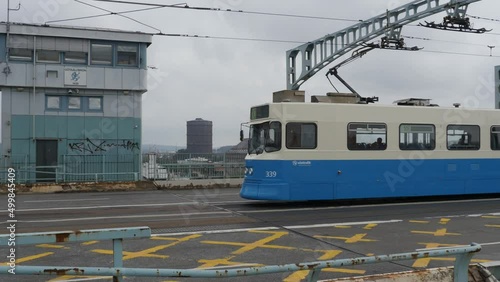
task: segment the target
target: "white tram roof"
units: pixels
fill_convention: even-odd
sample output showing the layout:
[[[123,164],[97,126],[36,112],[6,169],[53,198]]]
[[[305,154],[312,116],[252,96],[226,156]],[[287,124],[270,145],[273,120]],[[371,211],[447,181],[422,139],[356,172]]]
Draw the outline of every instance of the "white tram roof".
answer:
[[[263,106],[269,105],[269,118],[263,118],[288,121],[330,121],[334,120],[352,122],[356,121],[363,122],[386,122],[438,123],[457,124],[480,124],[485,123],[496,124],[500,124],[500,110],[496,109],[485,109],[445,107],[411,106],[385,105],[347,104],[337,103],[305,103],[288,102],[284,103],[271,103],[262,105]],[[264,119],[256,119],[251,122],[257,122]]]

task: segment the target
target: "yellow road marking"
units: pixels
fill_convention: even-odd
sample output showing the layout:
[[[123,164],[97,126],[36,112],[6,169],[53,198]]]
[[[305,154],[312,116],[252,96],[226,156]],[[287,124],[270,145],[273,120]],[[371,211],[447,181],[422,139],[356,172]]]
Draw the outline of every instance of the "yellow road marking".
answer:
[[[379,224],[368,224],[364,227],[363,228],[363,229],[370,230],[377,226]]]
[[[452,219],[447,218],[441,218],[439,224],[445,225]]]
[[[40,245],[36,245],[36,247],[44,248],[48,248],[63,249],[71,249],[68,247],[66,247],[62,245],[45,244],[38,244]]]
[[[351,228],[351,226],[343,225],[337,225],[339,226],[335,226],[335,228],[346,229]]]
[[[421,268],[426,268],[431,261],[431,260],[446,261],[455,261],[455,258],[446,258],[439,257],[435,258],[422,258],[415,260],[414,265],[413,263],[412,267]],[[425,248],[431,249],[435,248],[444,247],[454,247],[459,245],[454,244],[450,244],[430,243],[420,243],[418,244],[425,245]],[[471,262],[477,263],[488,262],[488,260],[484,260],[474,259]]]
[[[217,241],[201,241],[201,243],[206,244],[220,245],[239,246],[244,247],[249,245],[246,243],[231,242]],[[259,248],[278,249],[293,250],[297,250],[297,248],[285,246],[275,245],[260,245]]]
[[[16,260],[16,264],[17,264],[33,260],[48,256],[55,254],[52,252],[45,252],[47,253],[43,253],[36,255],[34,255],[22,258],[17,258]],[[0,263],[0,265],[7,265],[10,263],[8,262],[3,262],[5,263]]]
[[[413,223],[426,224],[430,222],[428,221],[423,221],[415,220],[411,220],[408,222]]]
[[[237,256],[230,256],[225,258],[219,259],[211,259],[213,260],[205,259],[201,259],[197,261],[204,264],[198,267],[197,268],[197,269],[201,269],[214,267],[223,265],[226,266],[242,265],[253,266],[263,266],[262,264],[254,263],[230,262],[232,261],[229,261]]]
[[[363,239],[367,234],[365,233],[363,234],[357,234],[351,237],[345,237],[329,236],[325,236],[317,235],[313,237],[318,238],[335,239],[344,240],[345,243],[349,243],[366,242],[374,242],[379,240],[367,239]]]
[[[462,234],[458,233],[447,233],[447,229],[445,228],[441,229],[439,229],[433,232],[425,231],[411,231],[411,233],[422,234],[429,234],[435,236],[459,236]]]
[[[295,250],[296,248],[285,246],[271,245],[267,245],[267,243],[271,242],[289,234],[288,232],[284,232],[262,231],[248,231],[252,233],[268,234],[272,235],[262,239],[261,239],[251,243],[230,242],[224,241],[202,241],[201,243],[211,244],[226,245],[237,246],[241,246],[241,248],[237,250],[232,252],[233,255],[237,255],[242,254],[257,248],[265,248],[282,249]]]
[[[366,256],[374,256],[376,254],[372,253],[367,253]]]
[[[164,259],[170,256],[163,255],[153,254],[159,251],[176,245],[180,243],[188,241],[202,236],[203,235],[195,234],[184,237],[176,239],[176,241],[166,245],[159,245],[151,248],[136,252],[123,252],[123,260],[127,260],[132,259],[144,257],[155,258],[160,258]],[[114,250],[108,250],[96,249],[91,252],[112,255]]]
[[[481,217],[485,218],[496,219],[500,218],[500,216],[486,215]]]
[[[500,225],[484,225],[487,227],[500,228]]]
[[[99,242],[100,241],[86,241],[88,242],[84,242],[80,244],[86,246],[95,244]]]

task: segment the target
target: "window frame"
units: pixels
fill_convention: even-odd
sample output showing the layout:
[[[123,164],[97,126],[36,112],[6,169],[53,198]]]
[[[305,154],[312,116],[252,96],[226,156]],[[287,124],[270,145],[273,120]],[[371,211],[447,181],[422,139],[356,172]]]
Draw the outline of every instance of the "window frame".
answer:
[[[9,61],[16,61],[25,62],[29,62],[33,61],[33,58],[34,54],[33,49],[21,48],[9,48]],[[30,52],[30,56],[29,57],[25,57],[19,56],[13,57],[13,50],[27,51]]]
[[[80,52],[70,51],[66,51],[62,53],[63,57],[63,64],[68,65],[88,65],[89,57],[89,53],[87,52]],[[84,62],[79,62],[73,61],[75,62],[69,62],[67,61],[68,53],[77,53],[84,54]]]
[[[103,112],[103,103],[104,101],[103,96],[87,96],[85,97],[86,107],[86,112]],[[90,106],[90,99],[99,99],[100,101],[100,109],[91,109]]]
[[[387,142],[388,128],[386,123],[376,122],[351,122],[347,124],[347,149],[350,151],[385,151],[387,148]],[[370,129],[369,125],[381,125],[383,126],[385,130],[384,135],[385,143],[382,143],[382,148],[371,148],[372,145],[376,143],[376,141],[369,144],[364,142],[359,143],[357,142],[350,142],[353,136],[349,133],[354,131],[356,138],[357,134],[356,130],[351,130],[351,125],[366,125],[365,129]],[[371,133],[371,135],[380,135],[377,133]],[[366,144],[364,148],[361,147],[362,144]],[[370,144],[370,147],[366,146]],[[360,127],[356,127],[356,129],[358,128]],[[357,141],[357,138],[356,139],[355,141]],[[379,138],[378,136],[377,139]],[[352,146],[355,145],[354,147]]]
[[[285,128],[285,145],[287,149],[294,150],[312,150],[317,149],[318,145],[318,126],[316,123],[312,122],[287,122]],[[291,125],[295,125],[297,124],[301,125],[300,140],[301,145],[302,143],[302,135],[303,137],[302,130],[302,125],[313,125],[314,127],[314,146],[312,147],[301,147],[303,146],[297,147],[293,147],[289,145],[289,126]]]
[[[500,150],[500,125],[492,125],[490,128],[490,149],[494,151],[496,151]],[[495,133],[494,132],[494,128],[498,128],[499,132],[495,134],[498,134],[498,138],[496,146],[496,148],[494,148],[493,137]]]
[[[481,128],[479,125],[459,124],[448,124],[446,128],[446,144],[447,150],[452,151],[479,151],[481,148]],[[478,138],[477,147],[471,147],[475,145],[473,145],[469,146],[465,144],[460,144],[456,143],[451,146],[456,145],[455,147],[451,147],[450,144],[450,137],[449,131],[451,130],[450,127],[472,127],[477,128],[477,136]],[[452,134],[451,136],[455,136],[459,134]],[[460,147],[460,145],[464,145],[464,147]],[[454,129],[452,130],[456,130],[458,129]],[[464,129],[460,129],[458,130],[462,130]],[[464,134],[461,135],[464,136]]]
[[[139,66],[139,52],[140,52],[139,48],[139,44],[127,43],[116,43],[115,46],[114,56],[116,61],[115,66],[126,67],[134,67],[134,68]],[[119,52],[124,52],[119,50],[120,47],[134,47],[136,56],[134,64],[123,64],[119,62]]]
[[[64,96],[56,95],[45,95],[45,110],[48,111],[61,111],[62,109],[62,101]],[[58,108],[53,107],[49,107],[49,99],[51,98],[58,98],[58,102],[59,104]]]
[[[429,124],[409,123],[401,123],[399,127],[399,149],[403,151],[431,151],[435,150],[436,146],[436,126],[433,124]],[[407,126],[405,125],[416,126],[431,126],[433,129],[433,136],[431,136],[431,148],[425,148],[420,147],[410,148],[403,148],[401,147],[402,143],[401,134],[406,134],[401,131],[402,126]],[[406,133],[418,134],[423,132],[408,132]],[[411,143],[414,144],[416,143]]]
[[[66,96],[67,103],[66,104],[66,108],[67,110],[72,112],[76,111],[77,112],[84,111],[83,106],[82,99],[84,97],[80,96]],[[79,107],[77,108],[72,108],[70,107],[70,103],[71,99],[78,99],[79,103]]]
[[[48,64],[61,64],[61,52],[54,50],[36,50],[36,61],[37,63]],[[39,58],[40,54],[41,53],[52,53],[57,54],[57,61],[47,60],[42,60]]]
[[[102,42],[96,41],[90,43],[90,65],[105,66],[114,66],[115,60],[115,44],[114,44],[110,42]],[[111,47],[111,54],[110,63],[105,62],[104,64],[100,59],[98,63],[94,62],[95,61],[93,57],[95,53],[94,52],[94,45],[108,46]]]

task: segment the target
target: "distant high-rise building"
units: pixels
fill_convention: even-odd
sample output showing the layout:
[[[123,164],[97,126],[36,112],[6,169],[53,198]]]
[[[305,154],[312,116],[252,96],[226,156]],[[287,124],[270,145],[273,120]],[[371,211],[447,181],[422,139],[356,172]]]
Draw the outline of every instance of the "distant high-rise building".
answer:
[[[203,120],[202,118],[197,118],[194,120],[187,122],[187,153],[194,153],[207,154],[212,153],[213,148],[212,137],[212,121]]]
[[[495,85],[495,107],[496,109],[500,109],[500,66],[496,66],[495,69],[494,77]]]

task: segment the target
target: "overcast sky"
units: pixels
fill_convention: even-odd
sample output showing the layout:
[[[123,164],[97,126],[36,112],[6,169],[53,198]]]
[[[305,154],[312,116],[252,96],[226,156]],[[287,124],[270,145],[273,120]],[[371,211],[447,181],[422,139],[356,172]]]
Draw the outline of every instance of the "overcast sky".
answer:
[[[213,121],[214,147],[238,143],[240,123],[248,121],[250,106],[272,101],[272,92],[286,89],[285,52],[301,44],[233,40],[154,36],[153,43],[148,50],[148,64],[157,68],[150,70],[149,90],[143,97],[143,144],[186,145],[186,121],[201,118]],[[411,26],[403,28],[402,35],[435,39],[430,41],[406,39],[407,45],[423,47],[425,52],[406,52],[375,50],[359,60],[340,69],[339,73],[363,96],[380,96],[380,104],[390,104],[395,100],[412,97],[429,98],[441,106],[451,106],[455,101],[471,107],[478,105],[485,108],[494,108],[494,66],[500,65],[500,22],[471,19],[475,27],[493,28],[492,33],[482,35],[446,32]],[[304,42],[311,41],[349,26],[352,22],[257,15],[166,8],[126,14],[165,33],[295,41]],[[411,2],[402,0],[311,0],[307,1],[289,0],[188,0],[187,5],[240,10],[355,19],[367,19],[394,7]],[[21,0],[21,9],[11,13],[11,22],[39,23],[62,19],[102,14],[101,10],[70,0]],[[102,27],[154,33],[159,31],[118,16],[109,16],[90,19],[56,23],[60,25]],[[303,85],[300,90],[306,90],[306,102],[313,95],[323,95],[334,90],[325,77],[328,66]],[[482,0],[469,6],[469,15],[500,19],[500,0]],[[82,0],[84,2],[117,12],[142,7]],[[437,51],[478,54],[484,56],[464,56],[428,52]],[[425,20],[439,22],[445,14],[441,13]],[[156,3],[176,5],[176,1],[156,0]],[[15,8],[20,0],[11,0],[11,8]],[[491,57],[488,45],[496,46]],[[1,0],[3,12],[8,0]],[[6,21],[6,13],[2,13],[0,20]],[[336,86],[345,91],[338,82],[334,80]],[[155,1],[135,0],[144,3]]]

